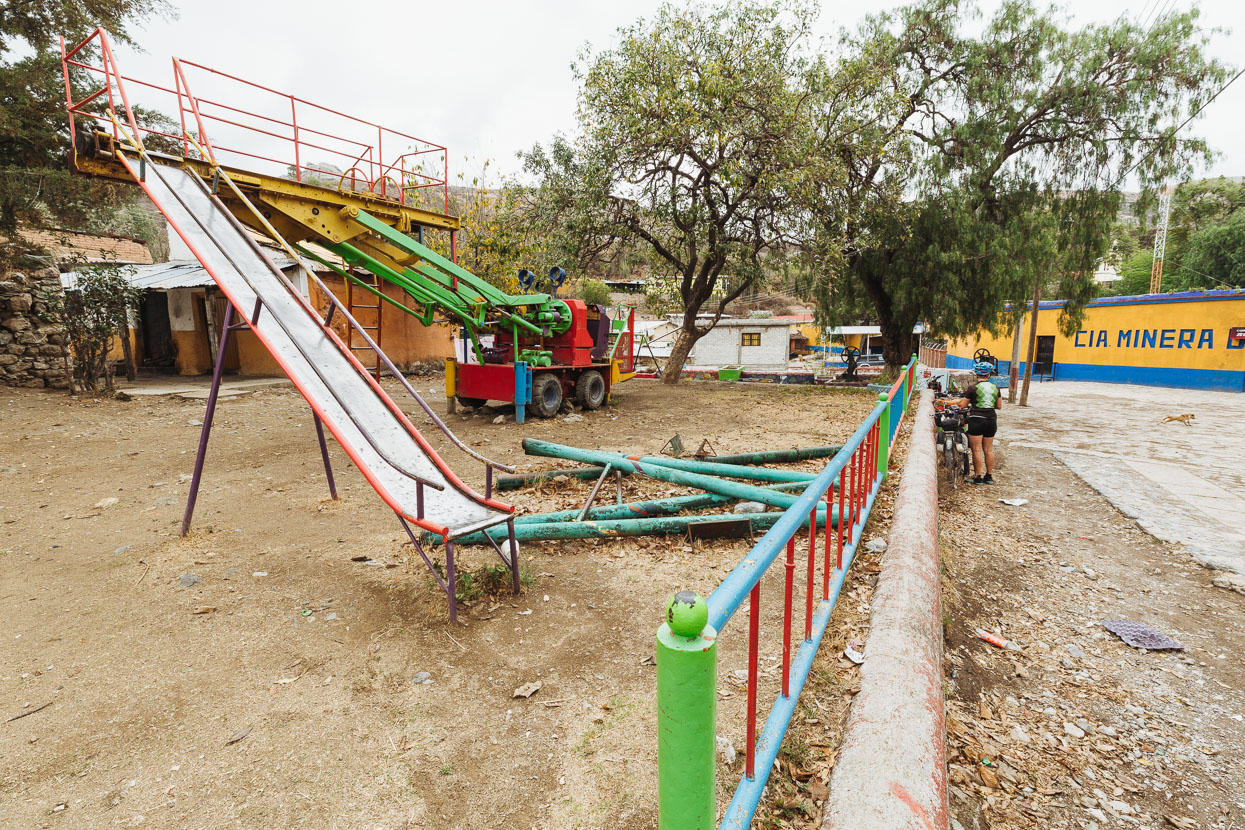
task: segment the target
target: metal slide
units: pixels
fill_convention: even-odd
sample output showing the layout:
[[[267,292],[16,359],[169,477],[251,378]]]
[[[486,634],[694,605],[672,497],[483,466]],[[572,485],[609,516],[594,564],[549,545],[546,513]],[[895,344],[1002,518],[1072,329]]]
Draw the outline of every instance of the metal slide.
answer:
[[[147,160],[140,175],[136,162],[124,158],[126,166],[297,387],[371,485],[398,515],[447,540],[510,520],[514,508],[472,491],[450,470],[391,399],[234,218],[192,171]]]

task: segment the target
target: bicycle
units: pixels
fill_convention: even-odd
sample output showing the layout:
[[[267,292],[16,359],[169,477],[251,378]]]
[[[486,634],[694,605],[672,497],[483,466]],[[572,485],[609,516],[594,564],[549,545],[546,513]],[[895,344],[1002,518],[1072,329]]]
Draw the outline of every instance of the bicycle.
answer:
[[[968,409],[949,405],[955,398],[946,393],[936,394],[934,415],[936,430],[935,440],[939,453],[939,461],[946,473],[948,483],[953,490],[957,488],[960,480],[968,478],[970,465],[970,454],[966,432]]]

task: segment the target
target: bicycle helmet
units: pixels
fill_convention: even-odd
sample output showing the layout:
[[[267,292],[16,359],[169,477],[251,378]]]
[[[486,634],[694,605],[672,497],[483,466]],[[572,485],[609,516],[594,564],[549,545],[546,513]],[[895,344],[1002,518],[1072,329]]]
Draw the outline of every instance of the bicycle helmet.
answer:
[[[987,377],[993,374],[995,370],[994,364],[986,361],[978,361],[973,368],[973,373],[977,376],[982,376]]]

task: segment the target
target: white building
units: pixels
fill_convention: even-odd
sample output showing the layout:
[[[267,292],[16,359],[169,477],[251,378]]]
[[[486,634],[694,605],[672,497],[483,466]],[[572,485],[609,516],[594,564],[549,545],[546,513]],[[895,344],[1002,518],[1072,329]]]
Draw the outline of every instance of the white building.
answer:
[[[751,370],[784,369],[789,365],[790,325],[789,321],[770,318],[723,318],[703,337],[696,342],[689,356],[688,365],[694,367],[740,366]]]

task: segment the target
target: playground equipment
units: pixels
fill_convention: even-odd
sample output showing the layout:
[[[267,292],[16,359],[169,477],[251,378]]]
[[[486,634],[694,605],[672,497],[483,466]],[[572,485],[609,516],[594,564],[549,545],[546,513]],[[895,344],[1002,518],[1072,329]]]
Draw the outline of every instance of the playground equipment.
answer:
[[[446,148],[189,61],[174,58],[172,87],[121,76],[104,29],[62,53],[74,149],[72,163],[77,172],[127,181],[146,179],[148,162],[179,168],[211,184],[208,191],[244,228],[275,240],[302,264],[310,260],[342,277],[348,287],[346,309],[364,320],[347,331],[346,348],[372,356],[379,337],[382,304],[392,305],[428,324],[445,323],[459,328],[464,352],[447,362],[446,389],[450,412],[455,400],[474,407],[492,399],[515,404],[520,423],[528,406],[540,417],[554,416],[564,399],[574,397],[587,410],[602,406],[613,386],[634,373],[634,309],[620,308],[613,317],[602,307],[555,295],[566,274],[561,268],[550,269],[550,293],[509,294],[456,264],[458,219],[449,215]],[[175,108],[182,128],[179,134],[146,125],[134,114]],[[103,87],[75,101],[71,79],[75,72],[103,75]],[[424,244],[428,230],[449,232],[449,257]],[[192,93],[189,79],[222,90],[210,96]],[[144,110],[131,105],[131,87],[145,95]],[[266,101],[261,111],[249,111],[241,102]],[[377,357],[372,375],[379,379],[385,362]],[[520,277],[529,289],[536,282],[526,270]],[[383,290],[383,282],[401,289],[397,297]],[[339,162],[307,161],[312,154]],[[86,62],[88,55],[98,55],[99,65]]]
[[[187,533],[195,505],[229,337],[240,328],[252,330],[311,406],[331,495],[337,497],[323,431],[325,424],[373,488],[392,510],[448,598],[451,621],[457,616],[454,540],[464,535],[506,523],[509,553],[492,543],[520,589],[512,507],[492,498],[493,470],[515,471],[470,449],[450,431],[381,350],[369,331],[317,276],[307,259],[309,241],[337,254],[349,265],[362,264],[376,277],[398,283],[421,313],[371,287],[376,299],[392,302],[430,323],[438,310],[472,331],[510,326],[517,347],[521,330],[572,332],[577,319],[569,304],[541,294],[510,298],[405,234],[428,227],[449,230],[453,252],[457,219],[416,204],[423,188],[447,185],[407,162],[446,149],[175,58],[173,89],[122,76],[106,32],[98,29],[76,46],[61,44],[75,171],[139,184],[229,299],[182,528]],[[382,369],[388,370],[456,447],[485,465],[486,492],[482,495],[469,488],[444,462],[378,382]],[[190,94],[187,69],[195,68],[277,97],[288,106],[289,122]],[[129,87],[175,97],[183,129],[179,136],[139,124]],[[254,240],[256,232],[273,240],[301,265],[328,305],[323,317]],[[207,124],[231,126],[236,134],[293,142],[293,163],[209,140]],[[346,154],[353,162],[333,187],[323,185],[328,167],[303,164],[307,149]],[[306,123],[308,108],[363,130],[375,143],[343,137]],[[412,523],[444,541],[446,564],[442,579],[411,528]],[[75,101],[74,89],[83,74],[102,77],[102,87]],[[392,159],[381,152],[386,134],[415,146]],[[222,165],[218,153],[259,161],[251,171]],[[330,327],[336,314],[348,323],[346,342]],[[353,352],[365,350],[375,356],[375,376]],[[349,281],[368,287],[346,268],[334,268]],[[275,132],[281,125],[292,127],[291,139]]]

